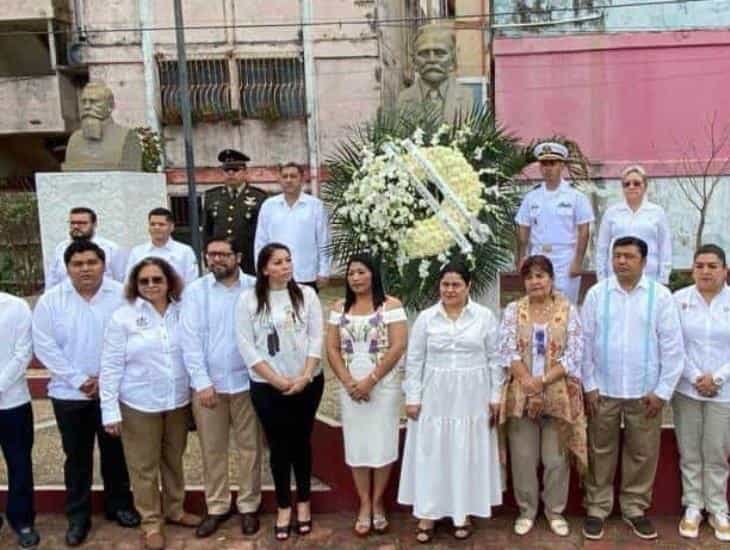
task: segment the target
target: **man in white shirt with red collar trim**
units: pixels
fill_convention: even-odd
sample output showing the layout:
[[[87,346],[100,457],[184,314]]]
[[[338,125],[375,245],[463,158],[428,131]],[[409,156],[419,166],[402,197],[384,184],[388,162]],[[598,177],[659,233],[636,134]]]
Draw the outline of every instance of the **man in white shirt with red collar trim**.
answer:
[[[126,273],[127,277],[134,266],[141,260],[147,257],[159,257],[169,262],[186,285],[198,278],[199,274],[198,260],[192,248],[188,245],[174,240],[171,236],[175,228],[173,215],[171,211],[165,208],[160,207],[149,211],[148,219],[150,242],[135,246],[130,253],[127,263]]]
[[[586,410],[589,416],[588,432],[589,472],[585,480],[585,505],[587,512],[582,534],[588,539],[597,540],[603,536],[603,523],[612,511],[614,502],[614,477],[618,460],[622,417],[624,426],[623,433],[621,484],[619,499],[622,516],[637,536],[643,539],[655,539],[659,535],[645,514],[651,503],[654,480],[658,463],[663,409],[665,404],[672,396],[683,369],[684,349],[679,314],[669,289],[643,274],[648,252],[647,243],[637,237],[628,236],[615,239],[613,246],[613,276],[599,282],[588,291],[582,309],[584,352],[582,373]]]
[[[543,142],[534,147],[534,155],[538,159],[544,182],[526,194],[514,219],[518,225],[518,244],[517,267],[518,272],[526,256],[541,254],[547,256],[553,264],[555,276],[554,281],[556,289],[563,293],[573,303],[578,303],[583,262],[589,239],[589,225],[594,219],[593,210],[587,197],[562,179],[563,164],[568,160],[568,149],[562,144],[551,142]]]
[[[122,284],[104,276],[105,252],[90,240],[80,240],[69,245],[63,257],[70,277],[41,296],[33,312],[33,343],[36,356],[51,374],[48,390],[61,436],[65,456],[64,471],[66,490],[66,513],[69,524],[65,539],[68,546],[79,546],[85,541],[91,526],[91,489],[93,477],[93,449],[96,440],[100,448],[102,476],[104,483],[106,517],[125,527],[136,527],[141,520],[133,505],[128,472],[121,441],[108,435],[102,426],[98,382],[105,328],[113,313],[123,302]]]
[[[331,264],[329,250],[330,236],[327,213],[321,200],[303,192],[303,170],[298,164],[290,162],[280,166],[280,185],[283,193],[266,199],[259,212],[254,247],[256,257],[263,247],[272,242],[284,243],[291,251],[295,282],[310,286],[316,290],[328,282]]]
[[[8,475],[8,492],[6,510],[8,522],[17,535],[19,548],[34,548],[40,543],[40,538],[34,527],[35,514],[34,503],[34,487],[31,455],[34,435],[33,415],[30,396],[25,375],[32,357],[31,312],[25,300],[0,292],[0,386],[0,444],[6,463]]]

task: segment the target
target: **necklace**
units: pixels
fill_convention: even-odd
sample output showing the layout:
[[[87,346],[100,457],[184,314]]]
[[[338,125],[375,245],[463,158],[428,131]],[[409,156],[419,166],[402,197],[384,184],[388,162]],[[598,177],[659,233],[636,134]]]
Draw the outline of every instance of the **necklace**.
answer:
[[[554,302],[551,296],[545,300],[542,304],[535,304],[531,302],[529,304],[530,317],[532,318],[537,317],[541,319],[546,320],[551,317]]]

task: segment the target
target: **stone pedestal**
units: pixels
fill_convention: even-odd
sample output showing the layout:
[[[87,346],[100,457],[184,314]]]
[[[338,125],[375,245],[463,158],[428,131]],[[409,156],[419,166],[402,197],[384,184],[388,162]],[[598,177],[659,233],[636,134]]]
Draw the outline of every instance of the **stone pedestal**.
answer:
[[[147,214],[152,208],[168,206],[165,174],[155,173],[130,172],[80,172],[36,173],[36,185],[44,264],[47,268],[53,257],[54,250],[58,243],[68,238],[68,228],[69,211],[72,207],[83,206],[93,209],[98,215],[97,234],[113,241],[126,250],[149,239],[147,224]]]

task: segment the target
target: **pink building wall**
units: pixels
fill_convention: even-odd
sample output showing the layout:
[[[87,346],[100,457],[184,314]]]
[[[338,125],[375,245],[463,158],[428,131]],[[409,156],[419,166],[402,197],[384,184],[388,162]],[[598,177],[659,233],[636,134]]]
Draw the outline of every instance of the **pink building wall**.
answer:
[[[523,38],[496,38],[494,44],[495,68],[495,107],[498,121],[525,141],[560,133],[576,140],[591,160],[599,163],[598,176],[614,177],[629,163],[641,163],[655,176],[671,176],[677,173],[677,162],[693,142],[702,157],[707,151],[707,126],[716,111],[719,128],[730,123],[730,30],[712,31],[642,32],[578,36]]]

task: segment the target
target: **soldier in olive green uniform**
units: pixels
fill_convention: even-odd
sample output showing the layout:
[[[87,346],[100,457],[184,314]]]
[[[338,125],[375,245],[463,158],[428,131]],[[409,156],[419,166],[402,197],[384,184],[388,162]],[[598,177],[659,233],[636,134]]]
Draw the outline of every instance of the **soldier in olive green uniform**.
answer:
[[[247,184],[246,177],[246,163],[250,160],[248,156],[236,150],[227,149],[220,152],[218,156],[225,174],[225,185],[213,188],[204,193],[203,225],[203,233],[205,241],[214,236],[230,236],[242,253],[241,268],[246,274],[255,275],[254,241],[258,215],[261,204],[267,197],[266,193]]]

